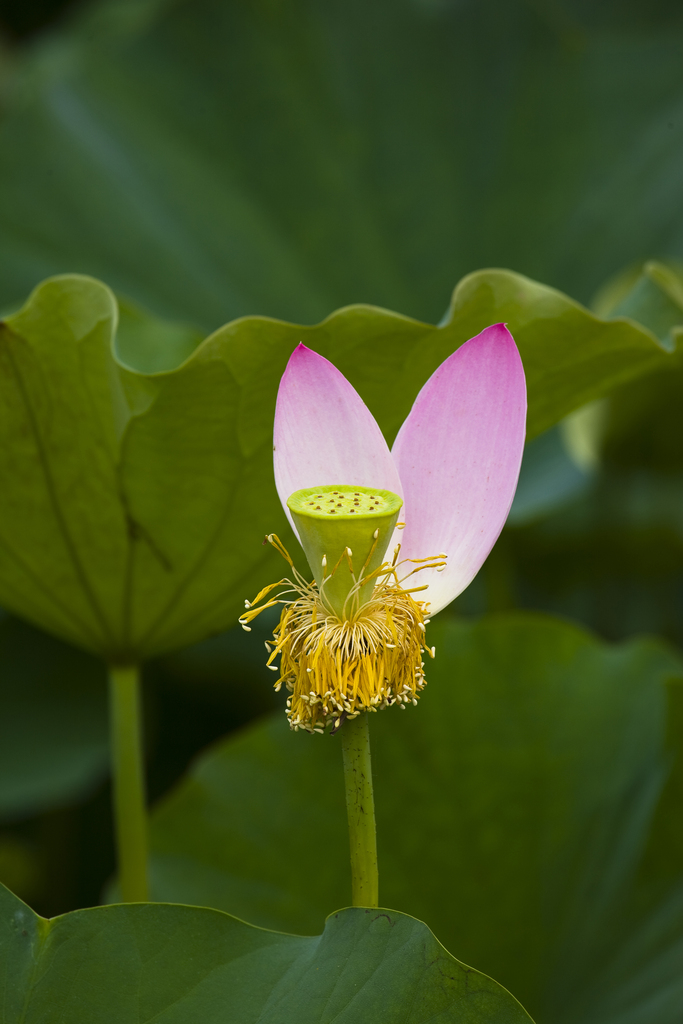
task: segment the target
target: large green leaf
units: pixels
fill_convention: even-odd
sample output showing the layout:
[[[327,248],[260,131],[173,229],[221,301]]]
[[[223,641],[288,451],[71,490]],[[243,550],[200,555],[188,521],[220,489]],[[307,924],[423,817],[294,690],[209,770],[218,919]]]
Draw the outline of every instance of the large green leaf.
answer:
[[[382,1024],[523,1024],[531,1020],[514,998],[491,979],[456,961],[421,922],[393,911],[352,909],[338,911],[328,919],[323,935],[311,938],[267,932],[215,911],[185,906],[136,904],[80,911],[47,921],[40,918],[5,889],[0,889],[0,999],[4,1024],[57,1024],[66,1020],[91,1024],[195,1024],[348,1024],[381,1019]]]
[[[683,859],[655,877],[640,864],[670,760],[664,737],[667,712],[667,678],[681,675],[682,664],[662,643],[647,639],[611,647],[575,626],[538,615],[518,613],[491,617],[474,625],[441,617],[429,629],[438,654],[428,673],[429,685],[417,708],[379,713],[371,722],[378,828],[381,900],[424,919],[447,946],[512,989],[542,1024],[675,1024],[679,1018],[683,990],[678,957],[683,946]],[[346,900],[350,882],[339,737],[291,734],[282,713],[213,748],[156,810],[153,829],[155,897],[224,908],[263,925],[307,931],[317,929],[328,911]],[[655,1012],[650,1001],[654,977],[661,1005]]]
[[[106,694],[103,668],[96,660],[53,639],[8,616],[0,618],[0,819],[23,817],[78,800],[103,779],[108,769],[108,748]]]
[[[5,494],[0,515],[3,558],[0,579],[1,603],[56,633],[108,658],[136,658],[187,643],[229,624],[247,581],[243,579],[267,557],[260,540],[273,522],[272,486],[260,460],[245,460],[242,417],[240,387],[219,346],[205,345],[180,372],[145,376],[118,363],[112,351],[117,312],[115,299],[106,287],[88,278],[70,277],[48,281],[35,291],[26,307],[0,327],[2,364],[0,469]]]
[[[587,299],[604,278],[626,262],[681,251],[681,10],[677,1],[588,4],[584,0],[532,3],[519,0],[375,0],[370,8],[361,0],[226,3],[220,0],[118,0],[86,13],[76,26],[34,48],[0,138],[0,306],[19,300],[47,274],[76,271],[94,274],[166,316],[190,320],[209,330],[238,315],[259,313],[312,322],[346,302],[369,301],[431,320],[440,317],[451,283],[476,266],[512,266]]]
[[[272,481],[272,421],[278,383],[292,349],[302,340],[334,360],[362,394],[389,439],[395,435],[420,386],[446,355],[493,321],[508,320],[518,340],[529,382],[529,431],[536,434],[574,407],[634,377],[679,362],[647,330],[626,319],[604,322],[561,294],[507,271],[473,273],[456,288],[448,321],[438,328],[372,307],[357,306],[338,311],[314,328],[262,318],[245,318],[227,325],[200,344],[190,328],[167,329],[126,306],[116,355],[117,304],[109,289],[92,279],[74,275],[50,279],[35,290],[24,309],[0,323],[0,476],[5,496],[0,509],[0,601],[9,608],[69,640],[112,660],[135,660],[189,644],[233,623],[245,597],[280,572],[262,538],[266,532],[287,530]]]

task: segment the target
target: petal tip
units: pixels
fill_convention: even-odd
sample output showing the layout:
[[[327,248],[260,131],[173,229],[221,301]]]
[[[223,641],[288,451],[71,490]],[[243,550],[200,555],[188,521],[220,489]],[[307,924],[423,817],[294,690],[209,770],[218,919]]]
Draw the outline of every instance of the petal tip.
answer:
[[[294,367],[301,366],[302,368],[311,365],[327,363],[326,359],[313,349],[306,346],[303,342],[299,342],[293,350],[289,358],[285,372],[290,371]]]
[[[486,328],[471,340],[475,340],[478,338],[491,338],[503,342],[511,343],[516,346],[515,340],[506,322],[500,322],[491,325]]]
[[[525,386],[523,365],[520,352],[514,337],[506,323],[501,322],[489,326],[458,349],[453,355],[457,355],[460,350],[468,349],[473,354],[477,351],[481,351],[482,355],[487,347],[491,346],[488,351],[497,352],[507,366],[509,373],[513,366],[517,375]]]

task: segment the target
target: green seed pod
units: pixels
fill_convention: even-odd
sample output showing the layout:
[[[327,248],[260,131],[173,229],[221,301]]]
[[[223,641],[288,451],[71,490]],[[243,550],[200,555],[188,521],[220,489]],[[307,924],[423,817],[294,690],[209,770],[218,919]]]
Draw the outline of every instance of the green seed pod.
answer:
[[[296,491],[286,500],[323,600],[340,619],[348,619],[371,596],[376,581],[372,574],[382,563],[403,503],[400,497],[389,491],[349,485],[327,485]]]

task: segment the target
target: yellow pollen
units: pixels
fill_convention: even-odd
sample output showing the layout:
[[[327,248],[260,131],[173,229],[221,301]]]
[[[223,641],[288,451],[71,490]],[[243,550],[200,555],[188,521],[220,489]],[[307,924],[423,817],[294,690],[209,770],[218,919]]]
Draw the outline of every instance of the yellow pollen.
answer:
[[[308,583],[296,570],[289,555],[274,534],[268,539],[288,561],[293,572],[293,579],[285,579],[263,589],[239,621],[243,627],[267,607],[282,603],[282,615],[274,633],[268,667],[277,671],[273,659],[280,656],[279,675],[274,688],[279,691],[283,683],[289,692],[286,713],[292,728],[321,733],[331,723],[336,730],[346,718],[353,718],[364,711],[376,711],[397,704],[404,709],[408,703],[415,704],[426,684],[423,656],[436,653],[425,645],[425,622],[428,612],[428,602],[416,600],[411,592],[401,585],[407,577],[424,568],[435,568],[442,563],[431,559],[410,560],[415,566],[399,580],[397,562],[385,562],[366,579],[361,576],[355,586],[359,588],[371,579],[376,580],[372,596],[348,619],[339,618],[322,602],[316,583]],[[273,589],[286,586],[284,593],[292,596],[270,597]]]

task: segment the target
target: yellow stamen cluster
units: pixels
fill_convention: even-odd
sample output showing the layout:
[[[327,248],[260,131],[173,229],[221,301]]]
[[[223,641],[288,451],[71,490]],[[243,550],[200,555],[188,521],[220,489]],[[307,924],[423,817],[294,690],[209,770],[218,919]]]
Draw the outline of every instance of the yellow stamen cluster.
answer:
[[[376,582],[371,598],[343,621],[327,606],[315,583],[309,583],[300,576],[278,538],[272,535],[268,539],[285,557],[293,570],[294,580],[282,580],[262,590],[240,620],[243,627],[267,607],[282,603],[284,607],[272,641],[266,643],[269,653],[268,666],[277,671],[272,662],[280,655],[279,677],[275,685],[277,691],[284,684],[291,694],[287,701],[287,715],[292,728],[321,733],[330,722],[337,729],[346,718],[354,718],[363,711],[375,711],[397,704],[404,709],[409,702],[416,704],[425,682],[423,654],[434,657],[435,651],[425,645],[427,603],[413,599],[412,593],[425,587],[404,590],[398,577],[398,548],[392,563],[384,563],[375,573]],[[426,566],[440,568],[444,562],[424,558],[408,575]],[[274,589],[284,585],[291,596],[271,598],[259,605]],[[359,588],[369,581],[361,577],[355,585]]]

